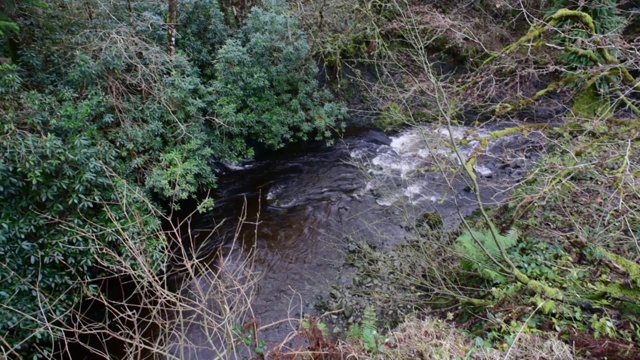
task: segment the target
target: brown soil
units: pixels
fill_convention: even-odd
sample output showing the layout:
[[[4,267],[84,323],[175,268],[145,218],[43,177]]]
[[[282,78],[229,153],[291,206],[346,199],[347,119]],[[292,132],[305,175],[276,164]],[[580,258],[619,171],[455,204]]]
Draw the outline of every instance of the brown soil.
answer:
[[[569,344],[573,344],[577,352],[588,359],[630,360],[640,359],[640,350],[632,343],[606,337],[595,338],[590,334],[573,330],[569,334]]]

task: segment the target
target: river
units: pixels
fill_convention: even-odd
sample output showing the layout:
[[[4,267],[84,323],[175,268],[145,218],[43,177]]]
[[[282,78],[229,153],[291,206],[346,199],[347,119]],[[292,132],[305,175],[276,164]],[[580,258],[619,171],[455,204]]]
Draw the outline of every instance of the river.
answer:
[[[354,272],[344,263],[351,241],[367,242],[377,247],[393,246],[404,239],[407,234],[407,223],[427,212],[435,212],[440,215],[446,228],[452,229],[458,226],[461,217],[471,215],[478,207],[471,183],[459,170],[460,157],[464,162],[479,149],[483,140],[499,129],[443,128],[424,126],[408,129],[390,137],[376,130],[353,129],[331,146],[317,144],[294,151],[284,151],[268,159],[235,167],[222,177],[214,211],[198,216],[193,224],[202,238],[208,237],[224,217],[228,223],[217,228],[213,239],[224,242],[224,263],[237,275],[239,267],[250,267],[257,282],[250,300],[242,304],[250,307],[238,324],[256,319],[252,326],[261,327],[276,324],[261,331],[258,338],[269,348],[279,345],[298,328],[300,319],[306,315],[319,315],[322,311],[316,307],[330,295],[333,285],[349,286]],[[489,206],[502,202],[511,188],[521,180],[536,158],[542,139],[534,134],[525,139],[517,134],[491,141],[474,166],[479,180],[482,201]],[[173,353],[184,359],[213,359],[220,351],[199,318],[174,337]],[[452,138],[461,143],[457,156],[449,144]],[[201,288],[202,278],[195,278],[190,285],[191,289]],[[238,229],[236,224],[244,211],[246,225]],[[288,347],[295,348],[295,342],[285,342]]]
[[[446,229],[454,229],[460,224],[460,215],[467,216],[479,209],[473,187],[459,165],[477,152],[481,153],[475,165],[483,203],[490,206],[501,203],[525,175],[544,146],[544,138],[534,132],[526,137],[516,134],[491,140],[491,134],[503,128],[437,127],[426,125],[404,130],[390,137],[379,131],[367,129],[351,129],[329,146],[321,142],[287,149],[255,161],[230,166],[220,175],[218,189],[211,194],[216,203],[213,210],[196,216],[191,220],[189,235],[182,237],[189,254],[204,259],[191,277],[182,277],[184,288],[181,294],[197,305],[170,316],[171,326],[153,333],[168,347],[165,358],[195,359],[238,358],[251,355],[244,350],[228,346],[230,340],[244,337],[254,346],[271,348],[282,345],[294,348],[303,345],[293,335],[305,315],[320,315],[327,310],[318,305],[326,301],[335,285],[350,287],[355,272],[345,262],[352,242],[366,242],[376,247],[390,247],[404,240],[408,234],[407,225],[425,213],[438,213]],[[460,144],[457,154],[452,149],[451,138]],[[247,336],[247,330],[260,329],[258,336]],[[481,148],[483,138],[489,146]],[[77,355],[72,358],[96,358]]]

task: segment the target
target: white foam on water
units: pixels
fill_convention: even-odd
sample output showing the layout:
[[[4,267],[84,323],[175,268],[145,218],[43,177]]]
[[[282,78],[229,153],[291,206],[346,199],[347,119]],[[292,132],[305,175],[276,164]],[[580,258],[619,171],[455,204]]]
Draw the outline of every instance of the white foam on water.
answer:
[[[365,191],[372,192],[381,197],[377,201],[380,205],[390,206],[399,201],[405,200],[410,203],[437,202],[443,198],[444,194],[436,194],[428,190],[434,186],[424,181],[425,173],[434,168],[437,162],[445,166],[459,166],[477,153],[481,147],[481,140],[490,138],[492,132],[482,129],[476,129],[468,127],[435,127],[426,125],[412,128],[392,137],[390,145],[383,145],[378,149],[378,153],[369,163],[368,173],[374,177],[367,183]],[[486,177],[491,175],[492,171],[486,167],[476,164],[475,169],[480,176]],[[452,137],[457,145],[451,144]],[[457,154],[453,147],[457,146]],[[388,194],[391,190],[395,195]],[[352,154],[356,158],[359,154]]]
[[[486,177],[491,175],[494,173],[490,169],[485,166],[476,164],[475,166],[474,164],[474,169],[478,175]]]
[[[282,192],[283,188],[283,186],[281,185],[277,185],[270,188],[266,196],[266,199],[270,201],[276,200],[278,196]]]
[[[240,163],[224,162],[223,164],[228,168],[232,170],[238,171],[239,170],[244,170],[252,168],[256,165],[255,164],[251,162]]]
[[[356,159],[363,159],[367,157],[367,156],[366,152],[360,149],[356,149],[352,151],[349,154],[351,158]]]

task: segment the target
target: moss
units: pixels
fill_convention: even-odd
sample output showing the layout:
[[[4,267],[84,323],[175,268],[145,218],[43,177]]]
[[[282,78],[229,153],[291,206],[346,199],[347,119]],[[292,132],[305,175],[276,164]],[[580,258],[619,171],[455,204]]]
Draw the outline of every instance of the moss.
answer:
[[[384,108],[375,123],[375,126],[382,130],[386,132],[396,130],[406,125],[407,119],[405,115],[400,106],[396,103],[392,103]]]
[[[560,9],[554,14],[548,18],[548,22],[553,23],[552,27],[561,21],[566,19],[573,18],[577,20],[587,26],[591,34],[596,34],[596,27],[592,17],[588,14],[586,12],[574,10],[564,9]]]
[[[527,287],[527,289],[535,293],[540,294],[552,299],[563,300],[564,296],[563,292],[560,290],[549,286],[541,282],[536,280],[532,280],[524,274],[518,270],[514,269],[513,274],[516,278],[516,279]]]
[[[623,302],[620,304],[620,308],[621,312],[638,317],[640,316],[640,305],[636,303],[628,302]]]
[[[640,266],[634,262],[623,257],[612,253],[602,249],[600,249],[604,257],[620,266],[625,269],[632,283],[640,289]]]
[[[477,180],[477,175],[475,174],[474,165],[475,165],[477,161],[477,157],[475,156],[473,156],[469,158],[465,165],[468,173],[474,181]]]
[[[595,84],[594,83],[577,95],[572,108],[573,115],[578,118],[584,118],[588,119],[597,118],[609,118],[613,116],[612,112],[612,108],[609,100],[605,99],[598,94]]]
[[[598,287],[598,297],[602,298],[604,297],[608,297],[616,299],[627,299],[631,300],[636,301],[640,300],[640,291],[635,289],[631,289],[620,283],[612,283],[614,284],[602,285]]]
[[[492,301],[481,299],[475,299],[469,298],[461,301],[461,305],[465,305],[473,307],[491,307],[495,305],[496,304]]]
[[[558,311],[558,307],[555,301],[547,300],[542,298],[538,296],[537,296],[530,299],[529,302],[534,304],[539,307],[540,311],[545,315],[554,314]]]
[[[434,230],[438,230],[442,229],[442,218],[438,213],[432,212],[427,212],[423,214],[422,213],[422,218],[420,221],[420,225],[429,227],[429,229]]]

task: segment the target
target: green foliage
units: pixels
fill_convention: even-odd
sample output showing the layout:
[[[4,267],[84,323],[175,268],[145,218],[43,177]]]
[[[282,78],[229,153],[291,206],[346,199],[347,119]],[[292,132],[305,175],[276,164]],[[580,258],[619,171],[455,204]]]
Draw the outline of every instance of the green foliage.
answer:
[[[352,325],[347,333],[347,337],[354,338],[358,338],[362,337],[364,332],[366,331],[370,333],[375,332],[377,328],[377,322],[378,320],[376,310],[373,306],[368,306],[364,309],[362,317],[362,321],[360,325],[356,324]]]
[[[525,332],[538,333],[552,325],[554,331],[565,332],[570,329],[585,332],[591,329],[595,338],[602,336],[616,338],[635,339],[633,333],[615,326],[610,314],[622,314],[630,319],[637,319],[638,314],[636,310],[627,308],[625,304],[630,299],[637,299],[638,293],[620,296],[628,300],[618,303],[611,301],[614,292],[601,292],[612,281],[598,260],[590,255],[585,265],[576,264],[573,258],[562,246],[549,244],[540,240],[526,237],[508,249],[508,256],[517,268],[530,279],[546,286],[561,290],[566,296],[565,301],[556,301],[517,282],[497,281],[493,278],[488,278],[482,267],[471,268],[481,280],[495,280],[488,282],[475,282],[482,290],[472,290],[473,297],[485,299],[487,307],[482,311],[488,311],[487,320],[476,324],[475,330],[477,335],[482,335],[486,345],[496,346],[509,346],[526,321]],[[585,248],[584,255],[596,253]]]
[[[572,107],[572,112],[575,117],[585,119],[609,118],[613,116],[611,102],[606,98],[600,95],[595,85],[593,85],[579,92]]]
[[[97,289],[87,284],[98,277],[143,265],[131,250],[140,251],[152,272],[163,270],[167,248],[151,198],[176,206],[201,190],[217,186],[212,162],[242,159],[253,154],[250,144],[260,142],[277,149],[290,141],[307,139],[311,134],[324,139],[346,112],[344,106],[330,102],[329,94],[320,90],[315,78],[317,71],[304,37],[284,8],[255,9],[242,29],[232,39],[215,1],[195,0],[180,1],[179,52],[174,57],[166,54],[165,1],[132,2],[127,5],[100,0],[91,3],[56,0],[43,4],[36,1],[15,2],[16,8],[1,16],[4,46],[0,54],[0,150],[4,156],[0,160],[0,293],[0,337],[21,356],[46,356],[54,333],[42,324],[64,325],[83,297],[95,295]],[[211,209],[212,201],[203,201],[198,210]],[[19,28],[20,36],[8,37]]]
[[[0,40],[4,37],[11,37],[17,35],[20,31],[20,26],[16,23],[17,11],[17,4],[13,1],[2,1],[0,4]],[[47,7],[46,3],[40,0],[24,0],[20,2],[24,5],[42,7]],[[0,48],[0,56],[4,49]]]
[[[312,52],[323,60],[324,64],[336,71],[339,78],[346,65],[355,60],[371,60],[380,57],[383,53],[381,44],[384,36],[389,34],[381,29],[386,29],[390,19],[395,15],[389,2],[373,2],[365,0],[334,0],[325,3],[311,0],[303,0],[300,13],[303,29],[312,41]]]
[[[362,320],[360,324],[354,324],[350,326],[347,335],[347,339],[357,340],[362,342],[364,349],[371,354],[378,354],[384,352],[384,345],[391,340],[384,337],[377,332],[377,325],[378,319],[375,307],[370,305],[365,308],[362,316]]]
[[[377,127],[384,131],[389,131],[396,130],[402,127],[407,125],[407,117],[401,108],[397,103],[392,103],[384,108],[376,122]]]
[[[104,255],[105,249],[114,249],[126,261],[134,261],[128,247],[123,247],[123,239],[127,239],[134,248],[143,249],[157,272],[164,263],[164,241],[156,235],[160,223],[151,215],[145,202],[125,183],[114,178],[115,153],[112,149],[73,131],[62,131],[74,127],[75,119],[63,115],[56,118],[51,112],[37,113],[39,109],[22,105],[33,113],[31,119],[21,119],[18,114],[3,119],[0,125],[0,150],[4,155],[0,162],[0,201],[3,205],[0,209],[0,255],[3,259],[0,274],[0,295],[3,299],[3,309],[0,313],[0,334],[12,334],[3,337],[15,350],[27,354],[34,350],[28,347],[34,342],[44,345],[51,339],[45,323],[67,321],[71,315],[70,310],[87,294],[96,290],[86,287],[96,270],[111,263],[117,264],[119,260]],[[46,100],[48,99],[28,97],[24,100]]]
[[[22,36],[31,40],[21,44],[19,70],[30,75],[23,80],[23,86],[43,89],[52,108],[56,107],[58,112],[67,114],[74,121],[67,121],[64,130],[85,133],[90,137],[106,141],[106,145],[115,148],[117,159],[117,173],[172,200],[179,200],[194,194],[197,187],[212,187],[215,183],[209,162],[214,145],[221,152],[225,152],[224,145],[214,143],[216,135],[210,133],[204,117],[208,105],[202,99],[207,91],[193,67],[184,56],[169,57],[166,53],[164,40],[156,42],[158,18],[153,16],[154,5],[150,2],[147,7],[139,8],[140,14],[131,14],[113,9],[113,17],[103,17],[86,11],[84,7],[75,8],[73,4],[66,4],[69,14],[62,14],[56,9],[36,9],[30,19],[32,25],[23,29]],[[189,178],[176,180],[171,166],[170,154],[190,157],[187,162]],[[50,25],[52,16],[66,32],[60,33]],[[83,51],[60,51],[67,44]],[[130,16],[137,15],[139,21],[127,26]],[[150,22],[147,27],[140,25],[146,21]],[[178,188],[169,191],[170,185]],[[154,181],[146,183],[149,176]]]
[[[244,330],[242,326],[237,325],[232,328],[233,334],[236,338],[237,343],[240,343],[244,345],[249,348],[253,348],[254,353],[257,355],[264,355],[267,350],[267,346],[265,340],[257,340],[255,332],[255,329]]]
[[[274,5],[267,9],[253,8],[241,30],[221,48],[215,65],[216,79],[213,83],[217,118],[231,138],[240,136],[257,141],[275,149],[280,148],[288,142],[296,140],[306,140],[312,132],[317,139],[329,137],[330,131],[347,114],[344,105],[330,102],[330,94],[319,90],[315,77],[318,70],[311,56],[309,45],[296,20],[287,14],[282,5]]]
[[[594,331],[594,338],[598,339],[603,335],[611,338],[615,338],[617,334],[616,328],[611,319],[605,316],[603,317],[597,315],[599,314],[594,314],[590,320],[590,324]]]
[[[589,0],[585,1],[573,0],[552,0],[546,15],[552,15],[557,11],[564,8],[585,12],[593,18],[596,30],[596,33],[603,35],[608,34],[619,34],[622,32],[625,22],[624,18],[620,14],[617,8],[618,0]],[[571,34],[583,38],[591,37],[588,33],[578,27],[575,27],[575,23],[571,22],[562,24],[572,28]],[[570,41],[573,43],[569,38],[565,38],[561,41]]]
[[[0,36],[5,36],[6,32],[12,32],[16,33],[20,31],[18,25],[12,22],[0,20]]]
[[[540,307],[532,320],[536,327],[543,328],[552,323],[554,332],[578,331],[594,338],[610,337],[621,343],[637,343],[640,338],[633,324],[638,323],[640,294],[638,290],[640,269],[635,259],[637,249],[626,242],[628,231],[637,232],[638,219],[635,212],[617,212],[620,204],[637,209],[633,180],[624,180],[618,175],[622,172],[637,174],[638,152],[629,144],[635,136],[635,129],[624,125],[610,126],[575,122],[551,132],[550,137],[558,145],[538,166],[535,177],[528,180],[516,193],[516,199],[532,199],[531,210],[518,216],[520,229],[528,229],[531,235],[525,237],[509,252],[509,256],[518,268],[530,278],[562,290],[566,296],[564,301],[551,301],[543,296],[523,294],[502,300],[505,306],[495,305],[504,308],[518,304],[533,304]],[[584,98],[576,103],[594,112],[598,109],[597,104],[589,108],[590,104],[597,103],[595,91],[591,91],[591,100]]]
[[[584,25],[573,20],[561,21],[557,26],[562,32],[554,34],[552,38],[555,43],[564,47],[578,49],[578,51],[566,51],[561,53],[559,60],[569,67],[572,73],[587,71],[597,65],[594,61],[605,63],[600,54],[591,47],[583,46],[593,40],[593,35]],[[614,38],[620,35],[624,29],[625,19],[619,13],[616,0],[590,0],[586,1],[566,0],[553,0],[546,15],[551,15],[561,9],[577,10],[588,14],[593,20],[596,34],[602,37]],[[601,93],[606,93],[609,86],[607,79],[599,79],[596,83],[597,88]],[[616,50],[614,46],[610,51],[611,55],[615,56]]]
[[[214,152],[197,139],[183,145],[181,144],[163,154],[147,179],[146,183],[147,187],[156,191],[166,198],[172,199],[174,202],[187,199],[197,192],[201,184],[206,184],[212,186],[215,184],[215,177],[210,166],[206,166]]]
[[[18,67],[14,65],[8,64],[0,64],[0,96],[6,94],[15,93],[19,89],[21,82],[21,78],[17,75]]]
[[[215,59],[217,52],[230,35],[230,30],[226,25],[224,21],[224,16],[220,10],[218,1],[214,0],[188,0],[179,2],[179,32],[178,47],[185,52],[189,59],[200,71],[205,81],[213,78],[214,72],[213,63]]]
[[[328,328],[326,324],[320,321],[316,320],[311,321],[311,319],[307,318],[306,318],[302,321],[301,325],[303,329],[307,330],[311,330],[311,327],[314,326],[321,332],[325,335],[328,333]]]
[[[466,270],[472,270],[477,271],[484,277],[490,280],[498,282],[506,282],[506,277],[499,273],[498,265],[491,260],[490,256],[497,260],[501,261],[501,255],[499,247],[496,240],[501,244],[503,248],[508,249],[516,245],[518,237],[518,231],[512,228],[506,236],[497,233],[497,239],[494,239],[490,232],[473,230],[464,232],[456,241],[455,248],[465,259],[463,266]]]

